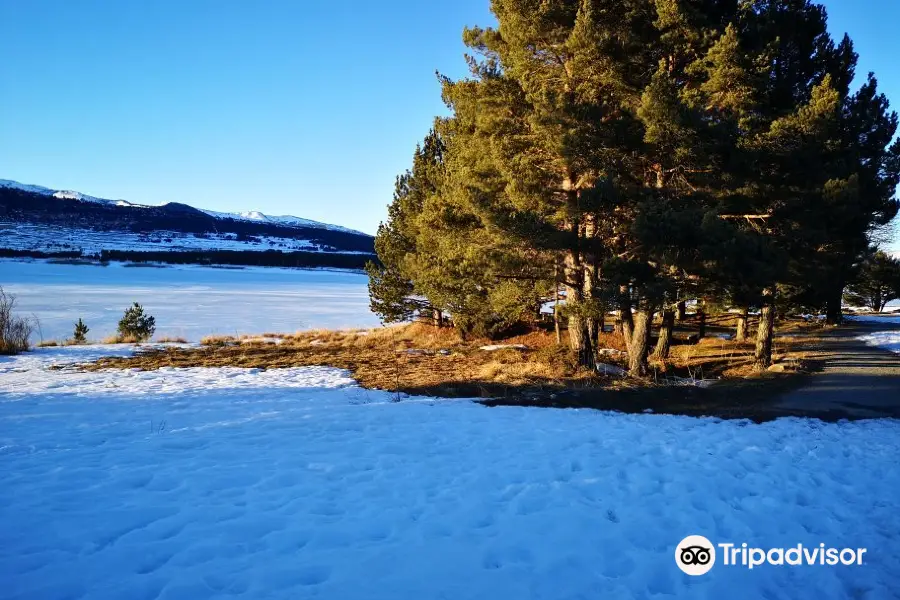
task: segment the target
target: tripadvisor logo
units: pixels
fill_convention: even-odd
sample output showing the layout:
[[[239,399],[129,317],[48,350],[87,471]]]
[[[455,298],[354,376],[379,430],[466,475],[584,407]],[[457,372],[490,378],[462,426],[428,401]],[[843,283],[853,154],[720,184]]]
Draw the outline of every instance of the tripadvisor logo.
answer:
[[[722,543],[715,545],[703,536],[691,535],[682,540],[675,549],[675,560],[678,567],[687,575],[698,576],[708,573],[716,563],[718,553],[721,557],[721,564],[725,566],[743,566],[750,570],[767,564],[779,566],[837,566],[838,564],[846,566],[859,566],[863,564],[863,556],[868,550],[864,548],[845,548],[841,549],[826,547],[824,543],[809,548],[801,544],[787,548],[772,548],[767,550],[760,548],[750,547],[746,544]]]
[[[676,563],[680,569],[688,575],[697,576],[705,574],[715,565],[716,559],[716,553],[714,545],[705,537],[696,535],[691,535],[682,540],[676,548],[675,557]]]

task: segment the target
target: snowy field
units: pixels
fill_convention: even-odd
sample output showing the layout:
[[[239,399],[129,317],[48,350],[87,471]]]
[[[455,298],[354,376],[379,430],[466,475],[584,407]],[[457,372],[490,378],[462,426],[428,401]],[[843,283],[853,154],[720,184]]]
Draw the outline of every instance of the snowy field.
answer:
[[[47,368],[130,348],[78,347],[44,350],[0,362],[0,599],[91,599],[318,598],[349,600],[532,598],[536,599],[659,598],[893,598],[900,584],[897,456],[900,452],[900,423],[891,420],[832,424],[790,418],[762,425],[657,415],[621,415],[590,411],[484,407],[465,401],[406,399],[396,404],[389,393],[362,390],[342,371],[322,367],[275,370],[203,369],[85,373]],[[688,534],[763,547],[807,545],[868,548],[863,566],[716,567],[708,574],[694,579],[675,568],[674,546]]]
[[[368,309],[367,277],[363,274],[345,271],[301,270],[266,268],[235,269],[200,267],[127,267],[114,263],[106,267],[86,265],[61,265],[38,261],[33,262],[0,260],[0,286],[18,297],[20,313],[35,316],[40,320],[40,330],[34,338],[59,339],[71,336],[75,322],[82,317],[90,328],[89,338],[98,340],[115,333],[117,322],[131,302],[140,302],[157,320],[157,336],[176,336],[195,341],[208,334],[245,334],[269,332],[291,332],[301,329],[320,328],[376,327],[380,322]]]
[[[898,512],[900,421],[888,420],[830,424],[797,418],[759,425],[740,421],[529,408],[486,408],[469,401],[405,398],[359,388],[346,372],[325,367],[282,369],[172,369],[83,373],[69,367],[74,363],[135,351],[131,345],[46,348],[17,357],[0,357],[0,599],[166,599],[247,598],[365,600],[565,599],[764,598],[895,598],[900,587],[900,516]],[[84,317],[95,339],[111,333],[124,307],[137,300],[158,318],[159,334],[198,339],[203,335],[378,325],[368,308],[365,276],[346,272],[251,269],[93,267],[0,260],[0,284],[19,296],[22,311],[39,316],[45,338],[68,336],[77,317]],[[716,567],[696,579],[679,571],[673,557],[677,543],[688,534],[757,547],[866,547],[865,563],[859,566]]]

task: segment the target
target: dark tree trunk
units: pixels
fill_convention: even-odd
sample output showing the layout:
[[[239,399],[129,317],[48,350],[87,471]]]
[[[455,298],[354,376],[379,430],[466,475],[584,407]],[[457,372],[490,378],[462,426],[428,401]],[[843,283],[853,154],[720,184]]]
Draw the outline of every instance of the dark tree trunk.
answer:
[[[684,321],[686,314],[686,303],[683,299],[676,304],[677,316],[677,320],[680,322]]]
[[[674,327],[675,315],[675,311],[668,309],[663,312],[662,321],[656,346],[653,355],[654,359],[662,360],[668,358],[670,350],[672,336],[672,332]]]
[[[594,370],[597,364],[594,358],[594,349],[591,343],[591,337],[584,317],[576,310],[569,310],[569,346],[575,354],[579,365],[588,369]],[[566,303],[572,306],[580,306],[584,300],[584,267],[577,249],[566,251],[565,264],[565,275]],[[577,192],[569,192],[570,210],[574,216],[577,212],[578,197]],[[576,218],[572,226],[572,233],[580,237],[581,230]]]
[[[440,328],[444,326],[444,321],[443,312],[439,309],[433,309],[432,317],[434,326]]]
[[[554,327],[557,345],[562,345],[561,323],[560,308],[560,292],[558,278],[554,290],[555,295],[553,311]],[[555,277],[558,277],[558,263],[555,269]]]
[[[739,342],[745,342],[747,338],[747,331],[749,315],[749,307],[743,307],[741,312],[737,317],[735,340]]]
[[[873,301],[871,307],[874,312],[881,312],[881,304],[882,306],[881,294],[880,292],[876,292],[873,297]]]
[[[768,287],[763,293],[763,304],[761,310],[759,325],[757,335],[755,355],[755,363],[758,369],[767,369],[772,363],[772,349],[774,329],[775,312],[774,301],[774,291]]]
[[[841,325],[843,322],[842,305],[844,285],[842,285],[829,294],[826,306],[826,325]]]
[[[615,322],[614,323],[614,333],[618,335],[624,335],[623,330],[623,323],[621,319],[622,318],[616,318]]]
[[[554,308],[554,327],[557,345],[562,345],[561,321],[559,312],[559,308],[558,304]]]
[[[620,317],[622,333],[627,348],[631,346],[632,336],[634,329],[634,321],[630,301],[624,300],[620,306]]]
[[[569,342],[571,350],[575,353],[579,365],[591,369],[595,368],[594,350],[591,344],[591,339],[586,320],[577,310],[569,310],[568,324]],[[567,273],[566,298],[568,303],[579,304],[583,300],[581,285],[570,286],[569,282],[574,278],[578,277],[581,273],[574,257],[571,252],[567,259],[566,269]]]
[[[698,305],[697,313],[698,321],[698,339],[702,339],[706,337],[706,321],[707,317],[706,313],[705,308],[702,303]]]
[[[647,358],[649,354],[652,312],[646,309],[639,309],[634,316],[634,326],[631,338],[631,342],[628,347],[629,375],[633,377],[642,377],[646,375],[648,371]]]

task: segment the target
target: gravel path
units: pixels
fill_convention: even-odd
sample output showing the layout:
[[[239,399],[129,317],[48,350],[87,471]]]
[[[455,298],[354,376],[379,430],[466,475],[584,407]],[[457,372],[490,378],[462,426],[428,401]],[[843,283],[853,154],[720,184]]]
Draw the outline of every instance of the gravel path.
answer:
[[[786,394],[777,401],[776,407],[780,409],[816,412],[824,411],[842,413],[850,417],[891,417],[900,418],[900,355],[861,342],[856,338],[862,334],[887,328],[883,325],[856,324],[828,333],[833,339],[809,358],[824,362],[824,369],[810,377],[809,382],[802,387]]]

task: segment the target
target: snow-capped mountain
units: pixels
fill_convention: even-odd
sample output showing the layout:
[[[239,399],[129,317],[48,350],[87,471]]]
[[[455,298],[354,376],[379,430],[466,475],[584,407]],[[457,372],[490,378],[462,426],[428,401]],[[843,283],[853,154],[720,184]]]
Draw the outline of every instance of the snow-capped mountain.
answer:
[[[217,219],[225,219],[272,223],[292,227],[319,228],[356,234],[367,235],[361,232],[340,226],[293,216],[271,216],[258,211],[245,211],[234,213],[222,212],[203,209],[196,209]],[[144,205],[132,203],[121,199],[117,200],[105,199],[69,190],[55,190],[38,185],[24,184],[12,180],[0,179],[0,187],[10,188],[61,199],[123,207],[144,208],[150,208],[154,205]],[[172,203],[162,203],[155,207],[164,207]]]
[[[119,257],[112,260],[150,260],[168,262],[226,262],[230,264],[263,264],[271,266],[345,266],[361,268],[374,252],[374,237],[347,228],[292,216],[270,216],[257,211],[230,213],[198,209],[188,205],[172,202],[155,205],[136,204],[123,200],[110,200],[68,190],[59,190],[0,179],[0,255],[14,256]],[[354,255],[342,258],[333,255]]]

